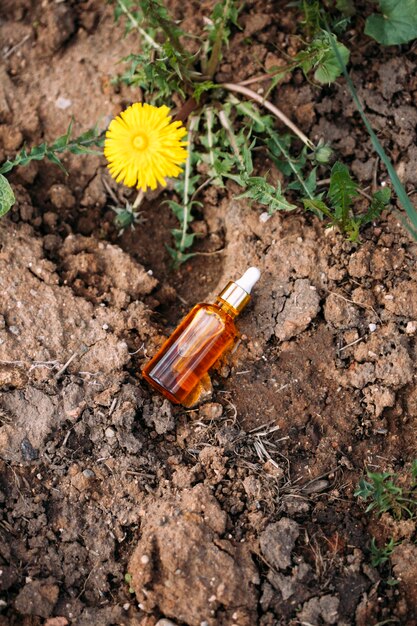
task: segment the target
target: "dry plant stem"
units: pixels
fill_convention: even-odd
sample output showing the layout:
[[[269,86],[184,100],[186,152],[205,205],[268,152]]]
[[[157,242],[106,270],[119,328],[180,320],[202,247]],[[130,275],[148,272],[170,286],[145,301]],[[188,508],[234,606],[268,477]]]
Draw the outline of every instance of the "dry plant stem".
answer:
[[[222,48],[222,42],[225,22],[224,21],[226,15],[228,11],[230,2],[226,0],[224,4],[223,13],[224,18],[217,32],[211,55],[207,65],[207,69],[206,71],[209,79],[212,79],[216,71],[220,59]]]
[[[238,83],[239,86],[245,86],[262,82],[273,79],[274,78],[274,74],[264,74],[259,76],[250,78],[245,80]]]
[[[145,195],[143,190],[141,189],[140,189],[134,202],[132,206],[132,210],[136,210],[139,207],[143,200]]]
[[[297,135],[306,146],[313,150],[314,150],[315,146],[305,134],[281,111],[271,103],[255,92],[247,87],[232,83],[222,83],[221,87],[229,91],[242,94],[248,98],[254,100],[267,109],[272,113]]]

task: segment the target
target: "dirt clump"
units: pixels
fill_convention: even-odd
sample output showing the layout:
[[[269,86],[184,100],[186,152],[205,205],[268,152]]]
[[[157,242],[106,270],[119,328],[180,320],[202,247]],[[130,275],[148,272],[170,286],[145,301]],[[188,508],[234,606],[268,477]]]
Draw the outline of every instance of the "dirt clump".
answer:
[[[258,574],[250,555],[248,547],[243,544],[235,544],[221,537],[226,530],[226,516],[207,488],[198,485],[191,490],[185,490],[180,499],[167,497],[155,506],[147,509],[141,532],[141,537],[129,563],[129,572],[131,576],[131,584],[142,607],[151,613],[156,607],[164,614],[193,626],[198,626],[205,621],[209,626],[234,623],[244,626],[252,625],[256,613]],[[189,596],[192,589],[192,603]]]

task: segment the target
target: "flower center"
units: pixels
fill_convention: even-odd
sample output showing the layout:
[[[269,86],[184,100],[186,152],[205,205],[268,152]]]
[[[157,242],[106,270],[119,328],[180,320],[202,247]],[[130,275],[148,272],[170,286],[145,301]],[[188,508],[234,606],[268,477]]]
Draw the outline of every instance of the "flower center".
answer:
[[[134,137],[133,142],[133,146],[138,150],[142,151],[146,149],[148,145],[148,139],[145,134],[141,133],[139,133]]]

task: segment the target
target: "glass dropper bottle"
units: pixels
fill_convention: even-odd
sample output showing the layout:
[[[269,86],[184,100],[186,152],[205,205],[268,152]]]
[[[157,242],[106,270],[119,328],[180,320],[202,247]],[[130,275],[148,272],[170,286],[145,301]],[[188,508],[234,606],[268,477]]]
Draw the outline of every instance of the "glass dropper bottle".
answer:
[[[201,303],[196,305],[182,321],[156,354],[144,368],[142,372],[145,380],[172,402],[188,406],[191,398],[195,399],[195,391],[203,377],[214,364],[234,343],[238,335],[234,320],[248,303],[250,299],[251,290],[260,277],[260,271],[255,267],[250,267],[238,281],[230,281],[211,304]]]

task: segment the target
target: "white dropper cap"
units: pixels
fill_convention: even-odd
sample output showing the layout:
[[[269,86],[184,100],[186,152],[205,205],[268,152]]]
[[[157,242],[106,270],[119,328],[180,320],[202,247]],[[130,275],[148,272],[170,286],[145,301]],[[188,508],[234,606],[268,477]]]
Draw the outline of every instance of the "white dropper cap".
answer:
[[[249,294],[250,294],[253,287],[259,279],[261,274],[259,269],[255,267],[250,267],[242,276],[242,277],[234,282],[243,289]]]
[[[236,281],[229,282],[219,295],[219,299],[227,303],[235,310],[235,314],[240,313],[249,301],[250,299],[250,294],[253,287],[260,277],[260,273],[259,269],[255,267],[251,267],[245,272],[241,278]]]

